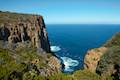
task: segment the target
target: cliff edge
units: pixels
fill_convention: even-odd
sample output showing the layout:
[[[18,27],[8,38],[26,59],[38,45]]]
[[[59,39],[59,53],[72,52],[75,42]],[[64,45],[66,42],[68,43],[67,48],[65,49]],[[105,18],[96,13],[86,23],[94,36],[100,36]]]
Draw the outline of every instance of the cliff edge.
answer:
[[[13,49],[17,47],[21,44],[30,44],[28,45],[33,46],[40,49],[40,48],[45,51],[48,52],[50,52],[50,47],[48,39],[48,34],[47,36],[46,28],[44,22],[43,17],[39,15],[21,14],[13,13],[5,12],[0,12],[0,40],[3,44],[0,46],[7,48],[8,48],[8,47]]]
[[[105,43],[102,47],[93,49],[87,52],[87,53],[84,59],[84,68],[85,70],[89,70],[91,72],[99,74],[104,80],[120,80],[120,33],[118,33],[111,38],[113,39],[111,39]]]
[[[6,12],[0,12],[0,80],[45,80],[50,76],[57,74],[61,72],[61,64],[59,60],[51,53],[50,48],[48,37],[46,29],[44,22],[43,17],[39,15],[23,14],[14,13]]]
[[[84,59],[84,69],[87,69],[92,72],[96,72],[96,70],[98,63],[103,55],[104,55],[107,50],[107,48],[106,47],[103,47],[99,48],[93,49],[89,51],[88,51]]]

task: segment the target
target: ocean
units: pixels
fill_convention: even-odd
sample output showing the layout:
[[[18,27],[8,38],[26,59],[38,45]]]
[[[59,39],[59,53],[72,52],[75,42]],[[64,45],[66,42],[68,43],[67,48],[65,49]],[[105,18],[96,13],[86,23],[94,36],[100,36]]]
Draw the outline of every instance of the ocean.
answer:
[[[73,24],[48,24],[47,26],[46,24],[48,34],[51,47],[51,49],[60,60],[65,66],[63,72],[68,73],[74,72],[75,71],[79,69],[83,69],[84,57],[88,50],[95,48],[101,47],[103,45],[110,39],[118,32],[120,32],[120,25],[116,25],[114,24],[110,25],[104,24]]]

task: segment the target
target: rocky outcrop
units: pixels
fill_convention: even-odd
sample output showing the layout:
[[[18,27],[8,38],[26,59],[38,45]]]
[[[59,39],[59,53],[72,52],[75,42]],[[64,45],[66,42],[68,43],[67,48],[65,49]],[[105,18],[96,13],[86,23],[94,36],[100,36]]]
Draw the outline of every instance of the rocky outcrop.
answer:
[[[57,73],[61,72],[61,68],[62,68],[60,61],[55,57],[51,57],[48,63],[48,65],[52,68],[55,73]]]
[[[41,75],[41,76],[45,76],[45,77],[51,76],[57,74],[61,72],[61,64],[60,64],[60,61],[56,57],[52,56],[50,58],[46,58],[44,57],[44,61],[42,62],[42,65],[41,62],[42,60],[39,59],[35,59],[33,61],[30,62],[32,63],[32,66],[36,67],[36,71],[37,71],[37,73],[39,73],[39,75]],[[33,70],[34,68],[32,68]],[[41,64],[41,65],[40,64]]]
[[[48,77],[52,76],[61,72],[61,64],[59,60],[51,53],[50,52],[50,47],[49,43],[48,36],[44,22],[43,17],[39,15],[21,14],[12,13],[6,12],[0,12],[0,70],[1,68],[0,75],[0,80],[16,80],[14,79],[21,80],[39,80],[37,79],[43,80],[42,77],[46,78],[45,80],[47,80]]]
[[[105,78],[111,76],[115,79],[113,80],[120,80],[120,46],[112,46],[114,47],[109,47],[108,51],[102,56],[100,60],[98,65],[97,66],[96,72],[100,75]]]
[[[47,36],[46,28],[44,22],[43,17],[38,15],[31,15],[11,13],[5,12],[0,12],[0,40],[5,43],[8,47],[9,45],[9,48],[15,48],[20,44],[25,44],[25,43],[29,44],[34,47],[43,49],[44,51],[49,52],[50,52],[50,47],[48,39],[48,34]],[[2,46],[4,46],[3,44]]]
[[[120,46],[120,32],[119,32],[116,34],[109,40],[104,44],[105,47],[109,47],[116,46]]]
[[[88,52],[85,57],[84,62],[84,67],[85,69],[90,71],[91,72],[99,74],[101,76],[102,80],[120,80],[120,54],[119,56],[120,52],[120,33],[117,33],[116,35],[112,37],[112,39],[107,41],[103,46],[103,47],[98,48],[94,49],[93,49],[89,51]]]
[[[0,71],[1,69],[0,74],[0,80],[16,80],[14,79],[19,80],[40,80],[35,78],[40,78],[41,76],[45,78],[47,78],[51,76],[54,76],[56,74],[60,74],[61,72],[61,65],[59,60],[50,53],[44,54],[39,54],[37,50],[32,48],[31,49],[29,48],[21,47],[21,50],[20,48],[16,50],[1,49],[0,47]],[[42,80],[48,80],[46,79],[39,79]]]
[[[98,65],[98,63],[101,59],[102,56],[105,55],[105,53],[107,57],[108,54],[106,54],[109,50],[110,49],[112,49],[110,48],[115,46],[119,47],[120,45],[120,33],[117,33],[116,35],[111,38],[113,39],[108,40],[103,46],[103,47],[98,48],[90,50],[91,51],[88,51],[84,59],[84,68],[90,70],[92,72],[96,72],[96,69]],[[117,49],[117,48],[109,51],[112,51],[108,53],[111,53],[115,50],[116,52]]]
[[[96,72],[96,70],[98,63],[100,60],[102,56],[107,50],[107,48],[106,47],[102,47],[100,48],[93,49],[89,51],[88,51],[84,59],[84,68],[92,72]]]

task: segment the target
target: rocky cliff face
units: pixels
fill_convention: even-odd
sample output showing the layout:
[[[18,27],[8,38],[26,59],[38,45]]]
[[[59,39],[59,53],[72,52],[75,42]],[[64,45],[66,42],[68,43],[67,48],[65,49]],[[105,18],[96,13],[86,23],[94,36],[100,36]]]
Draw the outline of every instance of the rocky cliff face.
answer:
[[[5,45],[1,45],[4,46],[6,46],[10,48],[16,48],[16,47],[20,45],[18,44],[30,44],[30,45],[35,47],[38,48],[42,49],[47,52],[50,52],[50,47],[48,39],[48,35],[47,34],[46,29],[43,18],[42,16],[34,15],[19,14],[13,13],[4,12],[0,12],[0,40],[5,44],[7,44]]]
[[[118,33],[114,36],[113,36],[111,40],[107,41],[107,43],[103,45],[104,46],[99,48],[93,49],[89,51],[88,52],[85,57],[84,62],[84,67],[85,69],[90,71],[91,72],[96,73],[102,76],[103,80],[109,80],[111,76],[113,80],[120,80],[120,33]]]
[[[48,77],[59,73],[61,72],[61,64],[59,60],[51,53],[49,53],[50,51],[50,47],[48,37],[46,30],[46,28],[44,22],[43,17],[38,15],[22,14],[13,13],[5,12],[0,12],[0,80],[40,80],[47,80]],[[41,79],[44,77],[46,79]]]
[[[84,62],[84,68],[92,72],[96,72],[96,70],[98,63],[100,60],[102,56],[103,55],[104,55],[107,50],[107,48],[106,47],[103,47],[99,48],[93,49],[89,51],[88,51],[85,57]]]

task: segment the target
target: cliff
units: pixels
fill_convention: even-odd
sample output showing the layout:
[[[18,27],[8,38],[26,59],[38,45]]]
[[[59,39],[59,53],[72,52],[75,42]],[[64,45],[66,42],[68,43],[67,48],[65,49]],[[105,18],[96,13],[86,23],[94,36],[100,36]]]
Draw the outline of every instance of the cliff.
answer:
[[[93,49],[89,51],[88,51],[84,59],[84,69],[87,69],[92,72],[96,72],[96,70],[98,63],[100,60],[101,56],[103,56],[107,50],[107,48],[106,47],[102,47],[100,48]]]
[[[84,66],[85,70],[88,70],[94,73],[96,73],[100,75],[101,75],[104,80],[109,79],[107,80],[111,79],[116,80],[120,80],[120,33],[117,33],[116,35],[112,37],[112,39],[106,42],[107,43],[103,45],[103,47],[98,48],[90,50],[86,55],[84,59]]]
[[[35,47],[43,50],[47,52],[50,52],[50,47],[48,39],[48,34],[47,36],[46,28],[44,22],[43,17],[39,15],[21,14],[14,13],[4,12],[0,12],[0,39],[3,44],[4,45],[0,45],[3,47],[4,46],[6,48],[13,49],[17,47],[21,44],[24,45],[24,44],[28,44]]]
[[[39,15],[23,14],[12,13],[8,12],[0,12],[0,80],[40,80],[44,77],[45,79],[50,76],[57,74],[61,72],[61,64],[59,60],[51,53],[50,52],[50,47],[47,32],[46,33],[46,28],[44,22],[43,17]]]
[[[34,78],[38,78],[40,79],[42,77],[46,78],[53,75],[57,74],[61,72],[61,65],[58,59],[51,54],[50,53],[44,54],[38,53],[36,49],[31,48],[21,47],[22,48],[17,48],[19,49],[12,51],[14,50],[1,49],[0,47],[0,80],[17,80],[15,79],[20,80],[37,80]]]
[[[114,37],[101,47],[99,48],[92,49],[89,51],[87,53],[84,60],[85,66],[84,64],[85,70],[79,70],[75,72],[72,74],[65,74],[61,72],[61,68],[62,68],[60,61],[51,53],[50,52],[50,47],[47,33],[43,18],[42,16],[38,15],[25,14],[21,14],[6,12],[0,12],[0,80],[120,80],[120,33],[114,36]]]

